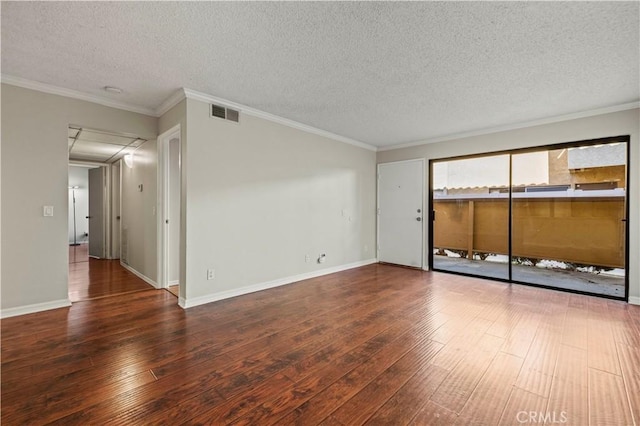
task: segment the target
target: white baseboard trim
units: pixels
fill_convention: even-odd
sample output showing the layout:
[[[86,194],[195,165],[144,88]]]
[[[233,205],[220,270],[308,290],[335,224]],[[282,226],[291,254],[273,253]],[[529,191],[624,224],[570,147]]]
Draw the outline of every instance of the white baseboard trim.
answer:
[[[7,318],[16,316],[29,314],[39,312],[66,307],[70,307],[72,304],[69,299],[61,299],[53,301],[34,304],[26,305],[12,308],[2,309],[0,313],[0,318]]]
[[[630,296],[628,302],[629,304],[640,305],[640,297],[632,296]]]
[[[368,260],[360,261],[301,274],[282,278],[266,282],[255,284],[237,289],[229,290],[189,299],[179,298],[179,306],[185,309],[217,301],[251,293],[293,283],[305,280],[346,270],[377,263],[377,259],[373,258]]]
[[[159,289],[159,285],[154,281],[130,266],[130,265],[125,264],[121,260],[120,265],[141,279],[154,287],[154,288]]]
[[[173,281],[169,281],[168,286],[172,286],[177,285],[179,284],[179,280],[175,280]]]

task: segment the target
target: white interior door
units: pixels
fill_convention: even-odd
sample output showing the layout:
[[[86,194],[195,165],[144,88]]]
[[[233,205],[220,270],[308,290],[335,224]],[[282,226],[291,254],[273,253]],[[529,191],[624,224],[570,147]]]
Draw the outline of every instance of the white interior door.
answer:
[[[184,269],[180,261],[181,257],[180,249],[181,235],[181,183],[180,178],[181,172],[180,149],[180,126],[177,125],[164,133],[158,136],[159,197],[162,213],[158,217],[158,283],[160,288],[166,288],[173,285],[181,285],[180,292],[184,297],[184,283],[180,283],[180,278]]]
[[[89,214],[87,218],[89,221],[89,256],[97,258],[104,258],[104,197],[105,179],[103,167],[98,167],[89,170],[89,205],[88,210]]]
[[[378,164],[378,258],[380,262],[423,268],[423,240],[424,208],[423,204],[424,184],[424,160],[410,160],[398,162]]]
[[[120,259],[120,223],[121,219],[120,204],[121,197],[120,193],[121,165],[121,160],[111,165],[111,205],[112,209],[111,216],[111,259]]]
[[[168,256],[167,260],[168,264],[168,285],[175,285],[179,284],[180,265],[180,188],[180,141],[177,137],[169,140],[168,147],[168,186],[167,190],[168,204],[168,240]]]

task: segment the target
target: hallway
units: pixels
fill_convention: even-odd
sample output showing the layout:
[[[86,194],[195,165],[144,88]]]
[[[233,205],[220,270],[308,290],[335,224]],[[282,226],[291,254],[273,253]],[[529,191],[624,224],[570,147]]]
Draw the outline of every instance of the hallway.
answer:
[[[89,300],[139,291],[152,289],[153,287],[120,265],[120,260],[115,260],[95,259],[86,257],[84,261],[79,260],[69,264],[69,299],[73,302]],[[77,260],[82,258],[78,253]],[[70,247],[70,252],[74,250],[74,247]],[[70,263],[72,258],[70,254]]]

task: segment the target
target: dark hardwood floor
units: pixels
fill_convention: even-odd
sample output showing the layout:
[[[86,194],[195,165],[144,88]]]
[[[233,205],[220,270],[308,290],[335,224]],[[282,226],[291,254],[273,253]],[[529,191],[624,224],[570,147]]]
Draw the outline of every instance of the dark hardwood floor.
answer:
[[[69,262],[70,264],[82,262],[86,262],[89,260],[88,251],[88,243],[84,243],[76,246],[69,245]]]
[[[121,266],[119,260],[96,259],[87,257],[86,261],[82,261],[74,262],[69,264],[69,297],[72,302],[83,301],[120,294],[125,294],[138,291],[152,289],[153,287]]]
[[[629,425],[640,422],[640,307],[614,301],[465,277],[412,270],[385,265],[372,265],[182,311],[168,291],[148,290],[76,303],[72,307],[2,320],[2,425],[195,424],[318,424],[511,425],[524,424]]]

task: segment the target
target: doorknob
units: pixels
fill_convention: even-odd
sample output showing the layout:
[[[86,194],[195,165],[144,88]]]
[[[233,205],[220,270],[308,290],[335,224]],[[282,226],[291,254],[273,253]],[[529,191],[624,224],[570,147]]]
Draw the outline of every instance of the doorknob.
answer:
[[[420,222],[421,220],[422,222],[422,218],[421,217],[417,217],[416,220]]]

